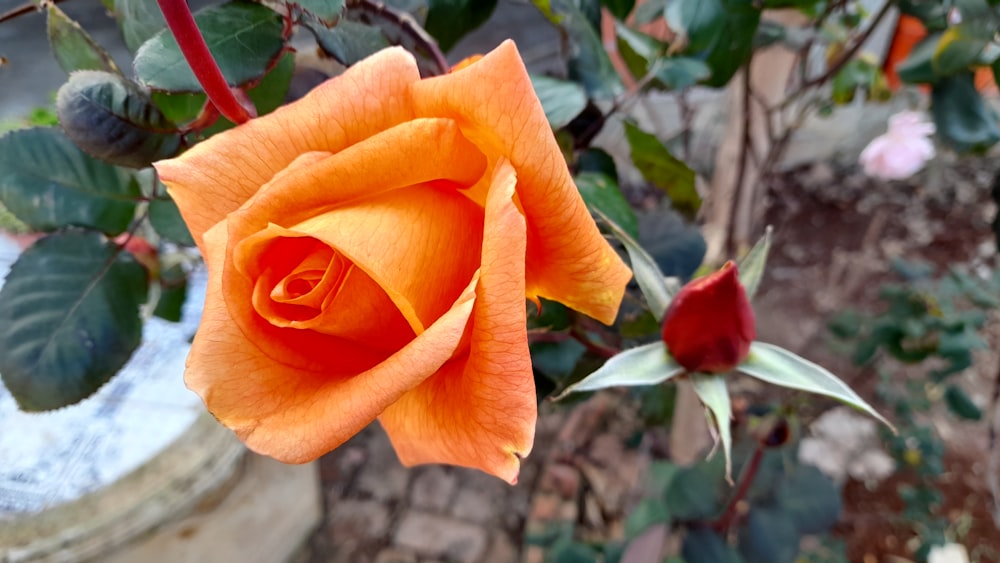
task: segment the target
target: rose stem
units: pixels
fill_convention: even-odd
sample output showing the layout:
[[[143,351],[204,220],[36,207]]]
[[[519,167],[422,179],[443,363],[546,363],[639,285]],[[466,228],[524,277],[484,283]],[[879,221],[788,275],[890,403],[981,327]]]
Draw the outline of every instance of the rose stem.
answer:
[[[758,442],[755,448],[751,458],[742,472],[735,492],[729,501],[722,514],[716,521],[712,523],[712,528],[719,532],[724,532],[732,523],[737,514],[737,509],[739,504],[745,497],[749,490],[758,470],[763,457],[765,448],[763,443]]]
[[[231,121],[238,124],[246,122],[253,117],[252,113],[240,103],[229,87],[197,26],[186,0],[156,0],[164,16],[168,27],[175,38],[184,56],[212,104],[216,106],[222,114]]]

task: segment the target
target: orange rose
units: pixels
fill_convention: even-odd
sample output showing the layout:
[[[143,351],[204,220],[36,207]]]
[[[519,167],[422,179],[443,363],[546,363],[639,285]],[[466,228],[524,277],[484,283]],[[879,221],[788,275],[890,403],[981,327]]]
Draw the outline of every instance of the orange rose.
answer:
[[[187,362],[186,383],[202,396],[209,410],[254,450],[290,463],[310,461],[339,445],[378,418],[404,464],[441,462],[478,468],[513,482],[532,444],[537,409],[526,332],[525,297],[554,299],[609,324],[615,317],[630,272],[600,234],[578,194],[514,45],[508,41],[486,57],[446,76],[420,80],[414,59],[402,49],[386,49],[324,84],[299,101],[205,141],[178,158],[156,164],[207,262],[209,279],[204,316]]]

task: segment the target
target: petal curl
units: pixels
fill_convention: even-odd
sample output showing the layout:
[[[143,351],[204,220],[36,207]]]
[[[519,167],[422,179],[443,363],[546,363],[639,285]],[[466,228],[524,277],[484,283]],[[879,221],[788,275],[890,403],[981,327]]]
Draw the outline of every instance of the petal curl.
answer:
[[[521,461],[531,450],[537,414],[536,399],[525,325],[524,255],[526,247],[525,219],[512,201],[516,179],[513,168],[505,162],[500,162],[486,207],[486,231],[483,242],[481,271],[467,355],[451,361],[437,373],[387,408],[379,419],[386,430],[402,462],[407,465],[426,463],[445,463],[477,468],[511,482],[516,482]]]
[[[614,320],[631,272],[600,234],[573,182],[514,43],[507,41],[475,63],[446,75],[412,83],[413,101],[418,115],[449,117],[459,122],[465,134],[488,153],[505,154],[518,174],[517,195],[527,218],[527,296],[541,296],[561,302],[608,324]]]
[[[311,91],[308,95],[271,113],[214,136],[198,144],[179,157],[154,164],[178,206],[199,248],[204,232],[244,203],[264,184],[301,154],[311,151],[337,152],[413,117],[412,105],[408,103],[408,85],[420,79],[414,58],[401,48],[389,48],[369,57]]]
[[[250,339],[234,324],[220,295],[222,288],[220,274],[210,275],[207,301],[201,326],[195,338],[185,374],[187,386],[200,395],[208,408],[222,423],[235,431],[250,449],[288,463],[308,462],[337,447],[375,419],[384,409],[441,368],[455,352],[467,327],[474,304],[478,273],[449,310],[431,327],[400,350],[367,369],[351,372],[351,354],[359,354],[359,349],[341,350],[321,348],[324,358],[319,360],[314,349],[312,365],[295,365],[275,359],[257,347],[263,335],[255,334]]]

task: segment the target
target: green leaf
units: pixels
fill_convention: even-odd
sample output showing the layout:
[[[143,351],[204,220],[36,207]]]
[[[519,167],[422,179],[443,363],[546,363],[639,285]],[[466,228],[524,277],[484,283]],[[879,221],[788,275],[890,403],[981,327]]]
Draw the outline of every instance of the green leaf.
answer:
[[[61,68],[68,73],[78,70],[101,70],[116,73],[120,72],[110,55],[98,44],[91,37],[78,23],[71,19],[53,3],[47,5],[47,33],[52,52]]]
[[[149,203],[149,220],[151,225],[158,234],[165,239],[184,246],[194,246],[195,243],[175,203],[170,199],[155,199]]]
[[[736,551],[726,543],[725,539],[709,528],[704,528],[692,528],[688,530],[684,538],[681,554],[685,562],[692,563],[745,563]]]
[[[1000,140],[1000,129],[996,112],[986,103],[975,87],[973,73],[966,72],[957,75],[943,78],[932,85],[931,110],[937,133],[946,143],[959,152],[980,152],[986,150]]]
[[[35,411],[61,408],[90,396],[122,367],[140,343],[142,325],[139,310],[146,297],[147,282],[146,271],[127,254],[99,234],[91,232],[65,232],[43,238],[22,254],[12,268],[0,293],[0,375],[22,410]]]
[[[673,519],[683,521],[694,521],[712,519],[721,511],[724,500],[724,490],[725,468],[724,459],[720,456],[714,456],[693,466],[682,468],[672,480],[663,499]]]
[[[640,230],[640,241],[643,247],[655,261],[663,275],[680,280],[690,279],[702,264],[707,248],[705,240],[698,225],[684,219],[679,213],[672,209],[655,209],[641,213],[639,218]]]
[[[12,213],[35,231],[51,231],[71,225],[92,227],[112,235],[122,233],[134,218],[135,202],[141,196],[138,185],[130,175],[118,168],[93,158],[80,150],[57,128],[32,128],[12,131],[0,138],[0,201]]]
[[[596,30],[573,0],[532,0],[552,24],[560,28],[570,44],[568,66],[569,78],[582,84],[589,97],[597,99],[609,99],[622,92],[624,88]]]
[[[669,511],[663,501],[656,499],[647,498],[642,500],[627,516],[624,527],[626,539],[633,539],[654,524],[663,523],[668,523],[670,519]]]
[[[598,209],[592,209],[595,214],[602,218],[612,233],[625,247],[630,259],[633,272],[636,281],[647,302],[650,311],[657,321],[661,321],[674,293],[668,285],[656,262],[626,231]]]
[[[629,16],[635,6],[635,0],[601,0],[601,4],[618,20],[624,20]]]
[[[793,519],[790,515],[779,509],[765,506],[752,506],[749,511],[745,524],[739,530],[739,551],[746,563],[794,563],[799,550],[800,537]]]
[[[125,43],[129,50],[134,53],[148,40],[166,27],[166,22],[160,10],[156,0],[114,0],[114,15],[119,23]]]
[[[748,298],[752,298],[758,290],[765,271],[767,258],[771,244],[772,227],[768,226],[760,240],[753,246],[747,254],[740,262],[738,267],[740,283],[744,286]]]
[[[701,374],[692,374],[690,378],[695,392],[714,420],[723,451],[725,462],[725,474],[727,481],[731,481],[732,457],[731,451],[732,447],[731,426],[732,414],[731,403],[726,384],[725,376]]]
[[[777,346],[760,342],[752,342],[747,359],[735,369],[739,371],[768,383],[775,385],[830,397],[859,409],[878,419],[895,431],[891,424],[841,380],[824,368]]]
[[[339,22],[336,27],[329,29],[321,25],[311,25],[306,22],[306,27],[315,35],[318,44],[324,53],[332,57],[338,62],[345,66],[350,66],[389,46],[389,42],[378,27],[373,26],[345,19]]]
[[[279,14],[261,5],[247,2],[232,2],[206,8],[195,14],[195,20],[230,87],[242,86],[263,76],[285,47],[283,20]],[[136,54],[134,65],[138,80],[152,89],[176,92],[197,92],[203,90],[181,52],[172,34],[167,30],[162,30],[141,46]]]
[[[658,341],[621,352],[608,360],[603,366],[580,381],[566,388],[556,399],[560,399],[573,392],[593,391],[610,387],[654,385],[664,382],[684,373],[684,369],[670,356],[662,342]]]
[[[641,79],[649,70],[652,66],[654,61],[660,58],[668,48],[667,44],[647,34],[633,29],[621,22],[615,21],[615,27],[617,47],[627,67],[634,78]]]
[[[781,510],[790,516],[799,534],[820,534],[828,531],[837,523],[842,507],[841,494],[833,482],[816,467],[809,465],[795,465],[784,477],[778,480],[775,490],[775,500]]]
[[[920,41],[911,51],[907,58],[896,65],[896,72],[901,80],[908,83],[914,84],[935,82],[939,77],[934,70],[933,59],[937,51],[937,47],[942,35],[940,32],[929,35]]]
[[[932,67],[935,73],[945,76],[957,73],[968,69],[977,63],[980,55],[990,42],[990,37],[978,37],[970,33],[970,23],[964,23],[949,27],[942,35],[932,58]]]
[[[635,10],[633,16],[635,25],[641,25],[650,23],[656,19],[663,17],[668,0],[646,0],[638,5]]]
[[[705,83],[712,87],[723,87],[741,66],[749,60],[753,49],[753,41],[760,21],[761,11],[756,2],[749,0],[674,0],[668,4],[665,12],[668,25],[682,37],[678,41],[686,45],[680,53],[704,60],[713,73]]]
[[[338,20],[343,12],[345,3],[344,0],[291,0],[286,2],[286,5],[296,6],[303,11],[305,15],[327,26],[339,25]]]
[[[711,76],[711,69],[707,64],[699,59],[688,57],[671,57],[659,59],[656,63],[655,72],[658,81],[671,90],[678,90],[692,86],[701,81],[705,80]]]
[[[532,344],[530,348],[533,367],[552,379],[558,381],[572,373],[577,364],[586,352],[586,346],[574,339],[568,339],[558,342],[537,342]]]
[[[961,419],[977,421],[982,418],[982,411],[968,396],[961,387],[954,385],[948,385],[945,391],[944,398],[950,412]]]
[[[496,7],[497,0],[430,0],[429,9],[424,27],[437,41],[441,49],[447,53],[461,38],[487,21]]]
[[[71,74],[70,79],[59,89],[56,105],[60,123],[64,132],[77,146],[96,158],[116,165],[134,168],[146,168],[154,161],[174,156],[181,151],[183,139],[177,128],[139,87],[119,74],[100,71],[80,71]]]
[[[638,239],[638,220],[631,206],[622,193],[615,179],[604,174],[591,172],[583,172],[574,177],[577,187],[584,200],[589,207],[598,209],[633,237]]]
[[[695,187],[695,173],[682,161],[673,156],[670,152],[655,136],[645,132],[632,123],[625,122],[625,133],[631,152],[631,159],[647,181],[666,192],[672,203],[673,207],[689,218],[693,218],[702,203]]]
[[[545,557],[545,563],[598,563],[599,559],[598,553],[590,547],[584,544],[574,541],[570,535],[566,535],[559,538],[551,547]]]
[[[162,271],[160,275],[159,294],[153,314],[158,317],[171,322],[178,322],[182,319],[183,308],[187,295],[188,282],[185,270],[179,265],[174,265]]]
[[[647,487],[649,493],[658,497],[664,498],[671,484],[680,472],[682,468],[675,464],[664,461],[651,461],[648,472]]]
[[[576,83],[533,74],[530,78],[536,94],[537,95],[552,129],[559,129],[567,125],[584,110],[588,102],[586,93],[582,87]]]

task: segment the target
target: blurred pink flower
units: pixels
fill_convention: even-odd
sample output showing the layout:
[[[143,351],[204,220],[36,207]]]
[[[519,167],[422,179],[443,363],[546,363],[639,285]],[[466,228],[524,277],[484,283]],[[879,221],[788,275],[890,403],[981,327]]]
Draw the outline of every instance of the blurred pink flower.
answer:
[[[903,111],[890,117],[888,132],[872,140],[860,155],[860,161],[867,175],[888,180],[908,178],[921,169],[935,154],[934,147],[928,137],[936,131],[933,124],[924,120],[923,114],[911,111]]]

